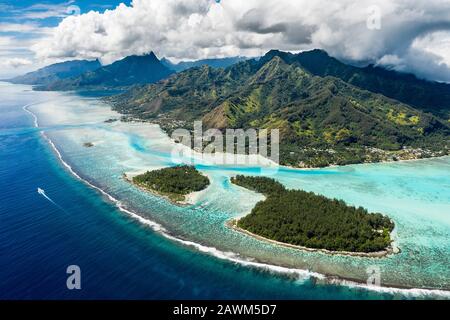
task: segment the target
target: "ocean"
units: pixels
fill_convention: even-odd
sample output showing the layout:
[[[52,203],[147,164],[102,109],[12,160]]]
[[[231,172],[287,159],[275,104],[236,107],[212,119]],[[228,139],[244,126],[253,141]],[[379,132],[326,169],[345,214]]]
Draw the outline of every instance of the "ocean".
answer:
[[[30,87],[0,83],[0,299],[404,299],[449,297],[450,279],[448,264],[450,257],[450,160],[446,158],[407,163],[354,166],[305,172],[287,169],[281,170],[277,178],[290,187],[300,187],[390,214],[398,224],[397,241],[403,252],[396,257],[376,260],[346,257],[329,257],[322,254],[295,252],[286,248],[279,248],[236,234],[223,224],[227,219],[247,213],[260,198],[257,194],[236,189],[228,183],[228,176],[235,173],[255,173],[255,168],[225,168],[205,165],[199,167],[210,176],[213,185],[189,208],[180,208],[136,189],[121,179],[123,173],[170,165],[172,160],[167,149],[168,141],[158,129],[147,124],[105,123],[108,118],[119,117],[96,98],[68,93],[33,92]],[[375,264],[381,267],[383,288],[368,288],[339,278],[364,279],[367,267]],[[68,265],[78,265],[81,270],[81,290],[67,290]],[[83,147],[84,142],[94,142],[95,148]],[[40,187],[52,201],[37,193]],[[397,285],[414,289],[393,289]],[[278,260],[284,267],[274,266]]]

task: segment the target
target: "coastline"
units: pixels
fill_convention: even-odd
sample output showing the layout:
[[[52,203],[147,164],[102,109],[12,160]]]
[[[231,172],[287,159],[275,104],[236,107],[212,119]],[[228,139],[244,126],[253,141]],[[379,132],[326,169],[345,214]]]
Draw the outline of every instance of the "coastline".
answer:
[[[235,231],[254,238],[261,241],[285,247],[309,252],[318,252],[330,255],[339,255],[356,257],[377,258],[381,258],[386,257],[393,254],[397,254],[401,252],[399,248],[394,247],[391,245],[385,250],[377,252],[366,253],[364,252],[331,251],[326,249],[312,248],[280,242],[275,240],[269,239],[253,233],[247,230],[240,228],[237,224],[240,218],[234,218],[226,221],[226,226],[234,230]]]
[[[133,177],[126,173],[123,173],[122,178],[127,182],[131,184],[142,191],[163,199],[169,202],[174,205],[181,207],[185,207],[193,205],[195,205],[196,199],[198,195],[206,190],[206,189],[196,192],[192,192],[188,194],[183,196],[184,200],[179,201],[173,199],[167,195],[162,193],[160,193],[154,190],[146,188],[138,184],[134,183],[132,179]]]
[[[323,167],[307,167],[307,168],[287,166],[283,165],[280,165],[280,167],[292,170],[308,171],[324,169],[329,169],[344,168],[352,166],[359,166],[379,164],[386,164],[407,163],[411,163],[421,161],[434,160],[450,157],[450,155],[444,155],[440,156],[437,156],[425,158],[409,159],[399,160],[395,161],[393,160],[374,162],[364,162],[352,164],[340,165],[331,165]]]
[[[393,254],[397,254],[401,252],[400,248],[393,246],[393,240],[390,246],[384,250],[375,252],[361,252],[339,251],[333,251],[325,249],[315,248],[311,248],[303,246],[286,243],[270,239],[253,233],[247,230],[238,227],[237,223],[242,217],[238,218],[232,218],[226,222],[226,226],[235,231],[254,238],[261,241],[285,247],[308,252],[317,252],[329,255],[335,255],[370,258],[382,258]],[[128,173],[123,173],[123,179],[137,188],[142,191],[163,199],[174,205],[181,207],[191,206],[195,204],[195,196],[207,189],[185,195],[183,201],[178,201],[173,199],[167,195],[144,187],[133,182],[133,176]],[[135,175],[141,174],[137,172],[133,174]]]
[[[72,169],[64,160],[56,147],[50,139],[43,133],[45,139],[47,140],[59,159],[72,175],[84,182],[89,186],[97,190],[115,204],[123,212],[128,214],[139,222],[162,234],[164,236],[174,241],[189,247],[194,247],[200,252],[211,255],[217,258],[236,262],[244,266],[248,266],[265,269],[281,273],[298,274],[303,276],[307,275],[316,278],[323,279],[325,275],[319,274],[302,269],[287,268],[280,265],[263,263],[248,260],[244,257],[237,255],[231,255],[226,252],[223,252],[213,247],[209,247],[190,241],[181,239],[169,233],[162,226],[131,211],[122,207],[119,200],[114,198],[101,189],[83,179],[76,173]],[[429,288],[420,288],[390,284],[386,286],[378,287],[367,286],[363,281],[357,279],[353,279],[340,276],[326,275],[327,279],[326,283],[344,285],[350,287],[358,287],[370,290],[385,292],[400,293],[413,296],[433,294],[446,297],[450,297],[450,292],[443,289]],[[25,110],[29,113],[36,118],[30,110]],[[424,159],[416,159],[419,160],[426,160]]]
[[[239,254],[224,252],[214,247],[210,247],[191,241],[179,238],[171,233],[158,223],[143,217],[132,210],[124,207],[121,202],[102,189],[89,182],[77,174],[73,169],[63,158],[57,147],[49,137],[42,131],[42,135],[49,144],[52,150],[62,164],[74,177],[105,196],[121,211],[140,223],[159,233],[166,238],[182,245],[193,248],[204,254],[207,254],[219,259],[234,262],[243,266],[252,267],[259,269],[264,269],[281,274],[295,274],[301,277],[312,278],[329,284],[346,286],[350,288],[355,287],[370,291],[384,292],[392,294],[399,293],[408,296],[416,297],[432,295],[432,296],[443,297],[450,299],[450,291],[444,289],[432,288],[419,288],[399,285],[377,286],[368,285],[360,279],[319,273],[304,269],[300,269],[274,264],[259,262],[237,255]],[[33,113],[27,109],[26,111],[35,117]]]
[[[256,155],[258,160],[257,164],[263,168],[269,168],[269,170],[274,170],[278,167],[294,170],[307,171],[324,169],[343,168],[351,166],[360,165],[385,164],[405,163],[450,157],[450,153],[446,155],[432,156],[428,157],[392,160],[385,160],[369,162],[363,162],[340,165],[334,164],[318,167],[306,167],[282,165],[260,155]],[[199,157],[202,159],[209,156],[213,163],[216,156],[227,157],[236,156],[245,158],[250,155],[244,154],[233,154],[224,152],[209,154],[197,151],[190,147],[178,142],[173,138],[169,134],[157,121],[147,120],[136,118],[127,114],[120,113],[120,111],[116,110],[110,102],[106,101],[105,103],[112,109],[110,110],[117,112],[123,116],[128,116],[131,118],[127,122],[143,123],[148,124],[157,125],[161,132],[163,132],[167,137],[175,146],[179,147],[181,146],[194,155]],[[238,162],[237,165],[248,165],[248,162],[242,163]]]

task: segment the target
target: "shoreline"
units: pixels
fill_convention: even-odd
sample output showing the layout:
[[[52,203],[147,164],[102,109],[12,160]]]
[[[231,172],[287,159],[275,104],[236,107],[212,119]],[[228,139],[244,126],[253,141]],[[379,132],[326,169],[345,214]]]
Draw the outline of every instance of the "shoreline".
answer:
[[[309,252],[317,252],[329,255],[335,255],[370,258],[383,258],[391,255],[400,253],[401,249],[392,245],[393,241],[392,241],[390,246],[384,250],[375,252],[361,252],[339,251],[334,251],[326,249],[317,248],[313,248],[281,242],[258,235],[237,226],[237,222],[243,217],[238,218],[232,218],[224,224],[231,229],[242,234],[246,235],[261,241],[289,248]],[[170,198],[168,195],[160,193],[154,190],[146,188],[138,184],[134,183],[131,176],[127,175],[127,172],[122,174],[123,179],[140,190],[167,201],[172,204],[181,207],[186,207],[191,205],[195,205],[195,201],[193,199],[193,195],[197,194],[206,190],[191,193],[184,196],[185,200],[181,201],[177,201]]]
[[[180,244],[197,249],[199,252],[207,254],[217,258],[236,262],[243,266],[254,267],[258,269],[267,269],[282,273],[291,273],[312,274],[306,269],[300,269],[283,267],[279,264],[275,264],[270,262],[250,262],[244,257],[234,257],[224,256],[224,253],[213,247],[207,247],[201,244],[178,238],[174,235],[165,233],[167,232],[162,226],[127,209],[121,207],[120,203],[115,202],[119,200],[113,198],[101,189],[93,185],[77,175],[70,167],[66,167],[73,176],[78,179],[97,190],[109,200],[118,207],[120,211],[129,215],[138,222],[147,226],[169,239]],[[324,282],[328,284],[344,285],[346,287],[357,287],[369,291],[376,291],[398,293],[414,296],[428,295],[429,294],[450,297],[450,291],[441,288],[431,287],[404,286],[393,283],[389,283],[380,287],[367,286],[361,279],[353,279],[348,277],[329,274],[317,274],[326,276],[328,278]],[[64,166],[66,166],[65,162],[58,153],[56,146],[54,146],[50,139],[44,136]],[[414,159],[414,161],[424,160],[425,161],[429,159]],[[33,116],[35,115],[30,111],[25,110]],[[434,158],[445,158],[446,156]],[[312,277],[316,278],[316,273]],[[404,160],[408,162],[413,160]],[[314,167],[310,170],[316,170]],[[306,171],[311,169],[302,169]]]
[[[420,158],[376,161],[372,162],[363,162],[341,165],[333,164],[321,167],[300,167],[284,165],[277,163],[270,159],[261,156],[260,154],[255,155],[265,163],[256,163],[262,168],[276,169],[278,167],[294,170],[308,171],[313,170],[343,168],[351,166],[360,165],[387,164],[404,163],[434,159],[438,159],[448,157],[450,157],[450,154]],[[104,102],[110,107],[112,111],[116,112],[123,116],[129,116],[132,118],[128,122],[143,123],[157,125],[161,132],[163,132],[167,137],[176,147],[181,145],[194,154],[200,156],[201,158],[208,155],[213,158],[217,155],[225,157],[228,156],[236,156],[247,157],[250,155],[244,154],[233,154],[224,152],[209,154],[197,151],[192,148],[176,142],[161,125],[160,123],[153,121],[136,118],[127,114],[120,113],[118,110],[115,110],[113,105],[108,102]],[[247,163],[236,163],[233,165],[250,165]]]
[[[450,290],[428,287],[418,287],[390,284],[383,286],[374,286],[368,285],[360,279],[315,272],[307,269],[302,269],[284,266],[271,263],[254,261],[235,253],[231,256],[226,252],[220,250],[214,247],[210,247],[194,242],[180,238],[172,234],[160,224],[142,216],[130,209],[123,207],[120,201],[109,194],[105,191],[86,180],[77,174],[70,165],[66,163],[58,149],[49,137],[42,133],[42,134],[63,165],[73,176],[79,180],[108,198],[121,212],[127,214],[133,219],[165,237],[166,238],[184,246],[193,248],[197,250],[201,253],[210,255],[218,259],[237,263],[244,267],[253,267],[257,269],[270,270],[280,274],[297,274],[303,277],[307,277],[316,281],[331,285],[338,285],[350,288],[357,287],[368,291],[383,292],[391,294],[399,293],[408,296],[418,297],[430,295],[441,297],[450,298]]]
[[[374,258],[381,258],[386,257],[393,254],[397,254],[401,252],[399,248],[393,247],[391,244],[386,250],[375,252],[366,253],[362,252],[333,251],[325,249],[315,248],[311,248],[293,244],[285,243],[267,238],[253,233],[247,230],[238,227],[237,222],[242,218],[234,218],[226,221],[226,226],[235,231],[251,237],[264,242],[293,249],[309,252],[316,252],[323,253],[329,255],[336,255],[357,257]]]
[[[418,287],[389,284],[378,287],[368,286],[361,280],[348,278],[340,276],[315,273],[304,269],[299,269],[284,267],[280,265],[270,263],[256,262],[249,261],[243,257],[238,258],[234,256],[232,257],[213,247],[207,247],[201,244],[175,237],[174,235],[170,234],[159,224],[123,207],[118,199],[114,198],[103,190],[79,176],[65,161],[57,148],[50,139],[43,132],[42,134],[49,144],[52,150],[68,172],[88,186],[98,191],[114,204],[121,211],[137,221],[157,232],[169,239],[180,244],[197,249],[200,253],[209,254],[214,257],[219,259],[237,262],[244,267],[247,266],[254,267],[258,269],[267,269],[282,273],[294,273],[304,275],[306,274],[312,277],[322,279],[321,274],[327,278],[325,283],[342,285],[348,287],[357,287],[369,291],[379,291],[393,294],[398,293],[410,296],[414,296],[433,295],[446,297],[450,297],[450,290],[428,287]],[[38,127],[36,116],[27,109],[23,109],[34,117],[36,127]],[[419,160],[427,160],[425,159],[416,159]]]
[[[385,286],[374,286],[368,285],[360,279],[316,272],[306,269],[302,269],[284,266],[271,263],[254,261],[253,259],[241,256],[235,253],[230,254],[213,247],[206,246],[198,243],[180,238],[174,235],[167,230],[160,224],[142,216],[131,209],[124,207],[120,201],[99,187],[86,180],[77,174],[73,169],[64,159],[56,146],[51,139],[42,132],[43,137],[49,144],[51,148],[68,172],[76,178],[106,197],[112,203],[123,213],[166,238],[184,246],[196,249],[199,253],[207,254],[218,259],[237,263],[244,267],[251,267],[262,270],[269,270],[281,274],[296,274],[302,277],[306,277],[321,283],[344,286],[348,288],[360,288],[368,291],[383,292],[391,294],[399,293],[406,296],[420,297],[430,295],[437,297],[441,297],[450,298],[450,290],[428,287],[418,287],[389,284]],[[31,111],[27,111],[34,115]]]
[[[193,192],[183,196],[185,200],[181,201],[178,201],[171,199],[168,195],[160,193],[154,190],[150,189],[148,189],[140,185],[133,182],[132,177],[130,177],[125,173],[123,173],[122,178],[127,182],[144,192],[148,193],[152,195],[163,199],[169,202],[174,205],[181,207],[185,207],[193,205],[195,205],[194,201],[195,197],[195,195],[205,190],[203,190],[198,192]]]
[[[395,160],[390,161],[368,162],[364,162],[351,164],[341,165],[331,165],[323,167],[313,167],[307,168],[287,166],[283,165],[279,165],[280,167],[285,168],[290,170],[311,171],[313,170],[330,169],[345,168],[353,166],[357,166],[382,164],[386,164],[407,163],[412,162],[432,160],[450,157],[450,155],[443,155],[441,156],[437,156],[425,158],[409,159],[400,160],[394,161]]]

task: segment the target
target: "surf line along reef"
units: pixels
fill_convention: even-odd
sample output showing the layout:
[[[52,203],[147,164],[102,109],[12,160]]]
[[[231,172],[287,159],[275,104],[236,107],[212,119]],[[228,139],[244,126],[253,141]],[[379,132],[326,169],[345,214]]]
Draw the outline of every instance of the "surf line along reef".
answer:
[[[249,215],[228,222],[228,226],[249,236],[276,244],[309,251],[318,251],[331,254],[338,254],[369,257],[382,257],[392,253],[398,253],[400,249],[392,247],[391,233],[395,226],[394,222],[389,218],[379,213],[370,213],[362,207],[357,208],[347,205],[343,200],[330,199],[313,193],[300,190],[288,190],[282,184],[271,178],[239,175],[230,179],[233,184],[262,194],[267,198],[257,203]]]

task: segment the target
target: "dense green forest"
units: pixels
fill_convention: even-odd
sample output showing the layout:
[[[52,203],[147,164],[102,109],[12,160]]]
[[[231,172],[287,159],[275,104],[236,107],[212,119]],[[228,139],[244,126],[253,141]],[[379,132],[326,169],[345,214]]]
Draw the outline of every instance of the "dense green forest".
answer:
[[[285,53],[278,51],[269,52],[268,55],[282,55],[285,60],[291,63],[298,63],[307,70],[313,74],[321,77],[330,76],[336,77],[348,83],[369,91],[382,94],[387,97],[403,102],[425,112],[432,113],[446,119],[450,119],[450,84],[420,79],[412,74],[402,73],[372,65],[364,67],[357,67],[345,64],[334,58],[329,56],[327,52],[318,49],[295,54]]]
[[[368,213],[367,209],[349,206],[343,201],[333,199],[299,190],[288,190],[274,179],[263,177],[251,177],[239,175],[231,179],[232,183],[266,195],[266,199],[257,204],[251,213],[238,221],[238,227],[260,236],[281,242],[310,248],[323,249],[334,251],[361,252],[367,253],[385,250],[391,244],[390,233],[394,228],[394,224],[389,218],[378,213]]]
[[[133,183],[150,190],[167,196],[174,201],[180,201],[184,200],[184,196],[190,193],[200,191],[206,188],[210,183],[208,178],[200,173],[195,167],[185,165],[145,172],[144,174],[133,177]]]
[[[140,118],[157,122],[168,132],[180,126],[191,129],[194,120],[202,120],[205,128],[279,129],[281,134],[280,159],[281,164],[299,167],[318,167],[335,164],[339,165],[401,159],[413,159],[445,155],[449,153],[450,124],[447,118],[441,118],[442,110],[434,114],[422,112],[427,108],[419,109],[376,93],[364,90],[338,77],[327,75],[328,70],[313,70],[322,76],[314,75],[310,63],[306,69],[307,59],[298,59],[279,52],[270,52],[259,60],[248,60],[224,69],[215,69],[205,66],[184,71],[156,84],[135,88],[123,94],[108,99],[119,112]],[[320,60],[323,55],[320,51],[310,54]]]

